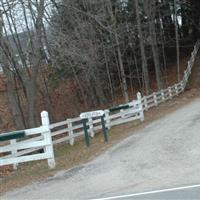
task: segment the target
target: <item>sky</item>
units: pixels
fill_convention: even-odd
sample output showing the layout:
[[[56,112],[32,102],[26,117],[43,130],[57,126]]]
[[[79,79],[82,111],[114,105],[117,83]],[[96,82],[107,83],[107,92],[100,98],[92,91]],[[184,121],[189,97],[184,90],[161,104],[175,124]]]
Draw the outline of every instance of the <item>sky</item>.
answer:
[[[21,5],[20,0],[17,0],[14,6],[13,5],[10,13],[8,10],[8,13],[12,15],[13,18],[13,22],[11,22],[11,18],[9,18],[9,19],[11,23],[16,25],[17,32],[20,33],[26,31],[27,29],[25,21],[24,12],[26,13],[28,24],[29,29],[32,30],[34,27],[34,22],[32,18],[30,10],[28,7],[28,3],[25,4],[25,7],[27,8],[23,9],[22,3]],[[8,34],[10,34],[11,33],[8,20],[4,13],[3,17],[4,23],[6,27]],[[51,13],[51,9],[52,5],[50,4],[50,0],[46,0],[45,3],[45,8],[49,15]],[[37,10],[35,6],[31,7],[33,8],[34,14],[37,14]],[[14,32],[15,32],[13,24],[11,27]],[[31,0],[31,3],[34,3],[35,0]],[[2,3],[0,3],[0,7],[2,8]],[[9,6],[6,6],[6,10],[8,7]],[[45,21],[44,22],[46,25]]]

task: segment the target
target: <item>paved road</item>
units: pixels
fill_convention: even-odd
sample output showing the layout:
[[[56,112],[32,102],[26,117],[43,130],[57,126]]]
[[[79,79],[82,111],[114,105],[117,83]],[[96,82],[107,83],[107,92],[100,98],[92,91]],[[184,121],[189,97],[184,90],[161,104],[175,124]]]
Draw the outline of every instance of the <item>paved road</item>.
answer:
[[[145,192],[143,193],[127,194],[125,195],[108,197],[104,198],[96,199],[94,200],[148,200],[171,200],[177,199],[182,200],[190,200],[194,199],[195,200],[200,199],[200,185],[194,185],[190,186],[186,186],[177,188],[173,188],[161,190]]]
[[[71,170],[58,173],[55,177],[41,183],[37,183],[15,191],[6,194],[3,198],[8,199],[86,199],[99,198],[148,191],[163,189],[196,184],[200,184],[200,99],[197,100],[177,111],[161,119],[154,122],[144,129],[139,131],[115,146],[102,155],[86,165],[80,166]],[[175,198],[178,197],[176,193]],[[171,199],[167,197],[164,199]]]
[[[170,192],[166,192],[154,194],[148,195],[143,195],[136,197],[123,198],[123,199],[130,200],[144,200],[148,199],[157,200],[172,200],[176,199],[181,200],[187,199],[188,200],[199,200],[200,198],[200,189],[189,189],[191,190],[176,191]],[[120,199],[122,200],[122,198]]]

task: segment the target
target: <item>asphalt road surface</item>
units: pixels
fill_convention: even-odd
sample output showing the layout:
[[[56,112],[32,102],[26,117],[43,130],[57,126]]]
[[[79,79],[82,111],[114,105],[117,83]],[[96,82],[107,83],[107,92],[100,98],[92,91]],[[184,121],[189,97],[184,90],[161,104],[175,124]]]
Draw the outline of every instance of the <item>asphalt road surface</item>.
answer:
[[[186,186],[177,188],[173,188],[161,190],[151,191],[142,193],[130,194],[125,195],[108,197],[104,198],[96,199],[95,200],[135,200],[144,200],[148,199],[157,200],[171,200],[178,199],[182,200],[186,199],[190,200],[195,199],[195,200],[200,199],[200,185],[194,185],[190,186]]]
[[[165,189],[166,188],[172,188],[200,184],[200,98],[191,103],[159,120],[155,121],[145,128],[139,131],[110,149],[105,153],[87,164],[75,168],[71,170],[59,172],[56,176],[40,183],[35,183],[31,185],[5,194],[2,199],[83,199],[90,199],[110,197]],[[190,188],[192,189],[150,194],[154,196],[139,196],[125,197],[128,199],[183,199],[182,196],[186,199],[200,199],[199,193],[199,188]]]

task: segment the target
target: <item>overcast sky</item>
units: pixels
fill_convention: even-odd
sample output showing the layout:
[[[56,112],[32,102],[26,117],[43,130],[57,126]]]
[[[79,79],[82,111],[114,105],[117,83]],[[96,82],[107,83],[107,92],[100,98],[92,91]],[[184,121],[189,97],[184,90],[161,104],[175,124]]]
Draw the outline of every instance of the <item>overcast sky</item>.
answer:
[[[12,7],[11,12],[11,13],[13,17],[15,25],[16,23],[17,32],[19,33],[27,30],[26,24],[25,21],[24,12],[22,4],[21,5],[20,1],[16,1],[15,5]],[[30,9],[28,9],[28,5],[26,5],[26,9],[25,10],[27,18],[29,29],[33,29],[34,27],[34,25],[32,17],[30,11]],[[51,11],[52,5],[51,5],[49,0],[47,0],[45,1],[45,5],[46,13],[47,11],[50,16]],[[4,13],[3,17],[4,23],[8,32],[9,33],[10,33],[10,29],[8,21]],[[33,5],[33,9],[36,14],[36,9]],[[12,28],[15,33],[13,25]],[[0,3],[1,4],[0,6],[2,7],[2,3]],[[8,7],[9,6],[6,6],[6,10]],[[46,25],[45,21],[44,19],[44,22]],[[9,20],[11,21],[10,17]],[[32,0],[31,2],[33,2]]]

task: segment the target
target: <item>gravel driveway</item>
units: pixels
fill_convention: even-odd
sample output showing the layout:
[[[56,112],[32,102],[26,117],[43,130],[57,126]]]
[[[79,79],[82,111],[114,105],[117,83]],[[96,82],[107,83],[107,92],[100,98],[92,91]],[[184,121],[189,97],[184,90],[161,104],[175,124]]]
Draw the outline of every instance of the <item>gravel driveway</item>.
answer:
[[[161,119],[156,121],[110,149],[105,153],[91,162],[68,171],[59,172],[56,176],[41,183],[36,183],[21,189],[18,189],[3,196],[4,199],[87,199],[121,195],[129,193],[143,192],[157,189],[176,187],[187,185],[200,184],[200,99],[196,99],[195,101]]]

